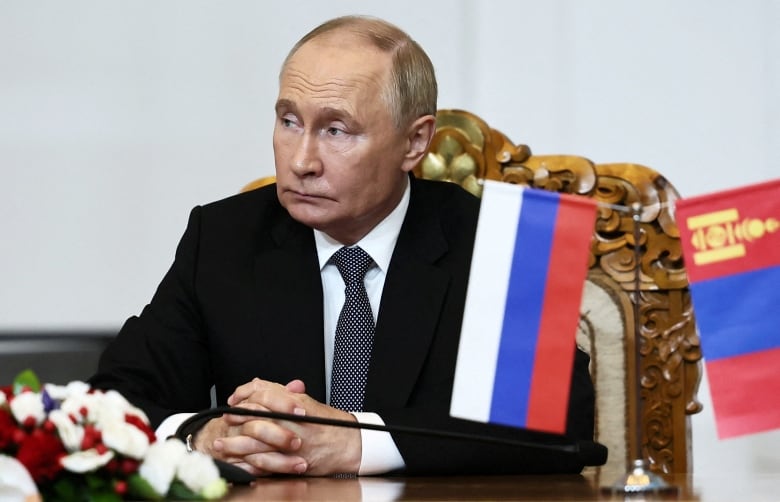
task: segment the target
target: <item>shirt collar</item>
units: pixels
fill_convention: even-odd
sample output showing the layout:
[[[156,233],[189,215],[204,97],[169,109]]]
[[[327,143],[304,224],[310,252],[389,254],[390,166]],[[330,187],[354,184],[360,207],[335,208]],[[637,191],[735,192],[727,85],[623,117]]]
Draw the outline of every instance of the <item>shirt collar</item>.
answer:
[[[378,224],[365,236],[355,244],[367,252],[382,271],[387,273],[394,248],[396,243],[408,208],[410,197],[410,184],[407,177],[406,187],[400,201],[390,214]],[[320,270],[326,266],[334,253],[344,245],[321,231],[314,229],[314,234]]]

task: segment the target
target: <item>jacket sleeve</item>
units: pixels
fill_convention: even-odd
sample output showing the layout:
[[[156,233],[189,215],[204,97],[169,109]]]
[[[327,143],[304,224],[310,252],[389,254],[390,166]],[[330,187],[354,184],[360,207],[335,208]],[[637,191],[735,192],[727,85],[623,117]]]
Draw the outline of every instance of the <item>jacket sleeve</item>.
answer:
[[[201,208],[196,206],[191,212],[186,230],[177,248],[174,262],[164,277],[151,301],[139,315],[129,318],[101,356],[97,372],[89,381],[96,388],[117,390],[131,402],[145,411],[154,427],[169,415],[180,412],[209,408],[211,381],[208,352],[203,335],[203,321],[197,305],[198,300],[194,285],[197,272]]]

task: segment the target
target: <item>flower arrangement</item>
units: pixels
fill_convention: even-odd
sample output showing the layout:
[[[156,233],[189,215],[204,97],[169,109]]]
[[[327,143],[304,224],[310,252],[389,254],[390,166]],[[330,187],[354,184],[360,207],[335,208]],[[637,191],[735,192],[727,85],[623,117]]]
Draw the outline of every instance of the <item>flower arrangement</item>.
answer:
[[[48,384],[42,386],[34,373],[28,370],[16,376],[12,386],[0,388],[0,453],[13,457],[26,468],[45,500],[84,500],[100,502],[120,501],[126,498],[156,500],[167,498],[186,499],[213,499],[223,497],[228,487],[211,458],[199,452],[188,452],[180,440],[157,441],[145,414],[117,392],[92,389],[84,382],[72,382],[64,386]]]

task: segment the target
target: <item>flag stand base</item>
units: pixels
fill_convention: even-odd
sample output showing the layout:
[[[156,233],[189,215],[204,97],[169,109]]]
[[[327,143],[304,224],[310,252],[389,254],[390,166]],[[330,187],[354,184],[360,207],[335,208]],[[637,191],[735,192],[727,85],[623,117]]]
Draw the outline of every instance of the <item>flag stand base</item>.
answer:
[[[664,493],[677,492],[678,488],[665,482],[660,476],[647,469],[646,464],[642,459],[633,460],[633,466],[630,472],[623,476],[612,485],[602,488],[602,492],[613,494],[621,494],[628,495],[632,494],[657,493]]]

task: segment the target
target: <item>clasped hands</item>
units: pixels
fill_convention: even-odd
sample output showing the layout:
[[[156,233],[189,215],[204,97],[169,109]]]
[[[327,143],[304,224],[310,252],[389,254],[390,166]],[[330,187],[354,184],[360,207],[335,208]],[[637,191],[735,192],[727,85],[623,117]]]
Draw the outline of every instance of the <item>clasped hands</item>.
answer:
[[[358,429],[318,424],[233,415],[224,415],[208,422],[195,436],[194,444],[195,448],[216,458],[237,465],[257,477],[277,473],[319,476],[340,473],[357,473],[360,467],[361,453],[361,437]],[[357,421],[353,415],[316,401],[305,393],[305,384],[300,380],[294,380],[284,385],[254,378],[250,383],[239,386],[228,399],[227,405],[257,410]]]

